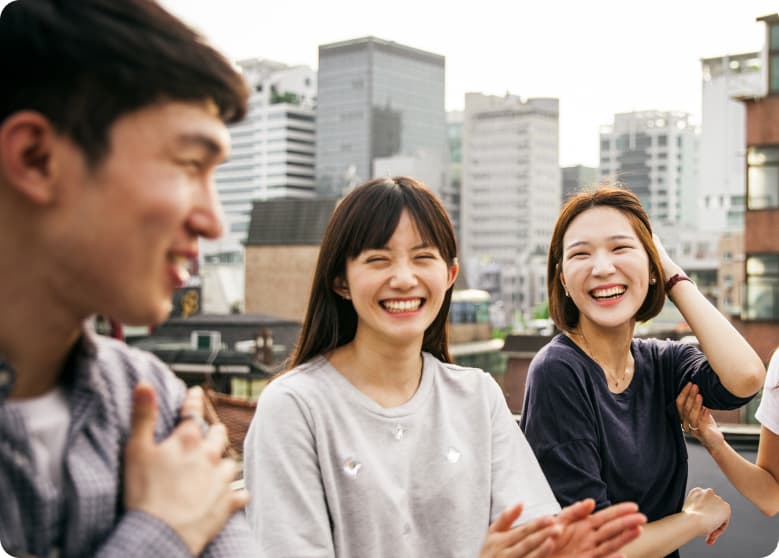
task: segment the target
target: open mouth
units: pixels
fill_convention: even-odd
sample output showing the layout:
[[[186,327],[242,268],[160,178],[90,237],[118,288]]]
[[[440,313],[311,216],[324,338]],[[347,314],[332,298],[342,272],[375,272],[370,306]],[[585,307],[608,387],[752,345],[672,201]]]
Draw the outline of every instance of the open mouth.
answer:
[[[168,260],[171,264],[171,270],[176,280],[176,282],[182,285],[186,283],[191,275],[192,259],[183,255],[169,255]]]
[[[590,291],[590,295],[597,300],[612,300],[620,297],[626,292],[627,288],[623,286],[616,286],[607,288],[599,289],[594,289]]]
[[[426,299],[420,298],[416,298],[412,299],[401,299],[403,300],[394,299],[384,300],[380,302],[381,306],[390,313],[397,313],[412,312],[417,310],[422,307]]]

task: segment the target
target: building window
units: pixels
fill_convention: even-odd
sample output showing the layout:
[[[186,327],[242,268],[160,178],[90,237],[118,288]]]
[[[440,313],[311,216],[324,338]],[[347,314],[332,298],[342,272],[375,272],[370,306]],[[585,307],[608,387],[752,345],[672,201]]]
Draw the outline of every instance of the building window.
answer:
[[[779,147],[752,146],[748,148],[747,155],[747,209],[753,210],[779,207]]]
[[[774,94],[779,93],[779,23],[773,23],[769,25],[769,50],[768,54],[769,60],[769,93]]]
[[[746,271],[744,301],[742,320],[762,320],[779,321],[779,254],[749,255],[746,260]]]

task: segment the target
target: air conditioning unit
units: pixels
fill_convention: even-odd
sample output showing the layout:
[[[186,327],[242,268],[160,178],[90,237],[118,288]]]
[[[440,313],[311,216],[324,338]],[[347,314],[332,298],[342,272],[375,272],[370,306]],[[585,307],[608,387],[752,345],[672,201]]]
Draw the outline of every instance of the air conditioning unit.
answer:
[[[206,331],[200,330],[200,331],[191,331],[191,345],[193,349],[198,350],[210,351],[220,349],[221,347],[221,333],[218,331]]]

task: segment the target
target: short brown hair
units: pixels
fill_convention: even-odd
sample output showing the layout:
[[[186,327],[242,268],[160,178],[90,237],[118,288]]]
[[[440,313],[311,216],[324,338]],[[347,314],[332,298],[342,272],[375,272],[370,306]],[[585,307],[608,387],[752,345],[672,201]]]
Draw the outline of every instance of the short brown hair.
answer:
[[[564,331],[570,331],[577,326],[579,319],[579,310],[570,297],[566,296],[560,279],[563,250],[563,238],[572,221],[580,214],[593,207],[611,207],[618,210],[626,216],[647,253],[649,259],[650,275],[654,274],[657,279],[656,283],[650,286],[646,298],[634,317],[639,321],[646,321],[656,316],[662,308],[665,302],[664,275],[658,252],[653,241],[651,225],[647,214],[637,196],[618,183],[613,183],[576,194],[565,203],[557,220],[550,243],[547,268],[547,285],[550,317],[558,328]]]

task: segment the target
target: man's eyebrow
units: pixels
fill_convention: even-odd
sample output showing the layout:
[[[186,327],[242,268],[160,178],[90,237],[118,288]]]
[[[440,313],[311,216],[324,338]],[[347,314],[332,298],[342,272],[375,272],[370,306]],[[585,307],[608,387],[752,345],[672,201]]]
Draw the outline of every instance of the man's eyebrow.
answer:
[[[198,133],[186,133],[178,136],[177,142],[183,146],[196,145],[208,151],[209,155],[214,158],[226,156],[225,150],[221,144],[210,136]]]

